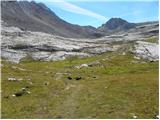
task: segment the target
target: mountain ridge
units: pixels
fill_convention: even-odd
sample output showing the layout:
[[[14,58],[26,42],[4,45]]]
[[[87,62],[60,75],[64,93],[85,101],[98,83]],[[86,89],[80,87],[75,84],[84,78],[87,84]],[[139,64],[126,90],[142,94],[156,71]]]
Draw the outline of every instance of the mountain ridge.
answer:
[[[43,3],[37,3],[34,1],[29,2],[27,1],[1,1],[1,12],[2,20],[8,24],[9,26],[13,26],[18,27],[22,30],[26,30],[33,31],[42,32],[51,34],[70,38],[96,38],[103,37],[108,34],[112,34],[116,32],[129,30],[145,23],[131,23],[121,18],[113,18],[109,19],[106,23],[102,24],[100,27],[96,28],[92,26],[88,25],[89,26],[82,26],[74,24],[67,22],[59,17]]]
[[[39,4],[35,2],[21,1],[3,1],[1,2],[2,14],[2,19],[3,21],[8,23],[8,25],[18,27],[24,30],[36,31],[48,33],[65,37],[82,38],[95,38],[98,36],[104,36],[98,30],[88,27],[82,27],[78,25],[74,25],[65,21],[61,19],[52,11],[46,6],[45,5],[41,3]]]

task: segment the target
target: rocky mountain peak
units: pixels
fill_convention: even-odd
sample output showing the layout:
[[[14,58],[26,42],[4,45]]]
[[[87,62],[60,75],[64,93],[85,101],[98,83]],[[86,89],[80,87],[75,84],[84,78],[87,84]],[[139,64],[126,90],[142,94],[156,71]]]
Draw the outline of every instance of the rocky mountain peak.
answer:
[[[89,27],[85,27],[77,25],[72,24],[65,21],[60,18],[51,10],[45,5],[42,3],[38,3],[34,1],[28,2],[30,1],[13,1],[15,2],[2,1],[1,4],[2,20],[8,24],[10,26],[18,27],[19,28],[23,30],[34,31],[47,33],[60,36],[71,38],[95,38],[103,36],[103,34],[101,33],[96,29]]]
[[[119,18],[112,18],[109,20],[104,24],[100,27],[99,28],[100,30],[106,32],[106,31],[110,31],[115,30],[113,31],[118,30],[127,30],[131,28],[134,28],[135,26],[135,24],[134,23],[130,23],[123,19]]]

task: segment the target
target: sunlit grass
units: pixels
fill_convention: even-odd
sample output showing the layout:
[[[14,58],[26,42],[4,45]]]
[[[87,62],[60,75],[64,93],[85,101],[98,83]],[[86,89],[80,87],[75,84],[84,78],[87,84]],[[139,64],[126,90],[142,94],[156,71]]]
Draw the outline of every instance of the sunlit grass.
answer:
[[[154,118],[158,113],[158,62],[149,62],[141,60],[135,60],[131,54],[123,55],[118,54],[114,53],[109,53],[93,57],[80,59],[76,58],[68,59],[63,61],[51,62],[29,61],[24,61],[19,64],[14,64],[8,63],[3,61],[2,74],[2,118],[133,118],[133,115],[135,115],[139,118]],[[102,66],[98,66],[90,67],[79,69],[75,69],[74,66],[95,61],[97,60],[101,62]],[[20,89],[27,86],[29,87],[28,90],[32,93],[18,97],[12,97],[12,94],[16,92],[22,90]],[[23,81],[8,81],[8,77],[23,78]],[[76,81],[74,78],[81,75],[82,80]],[[14,66],[25,69],[25,71],[20,70],[13,67]],[[74,79],[70,80],[66,79],[69,75]],[[65,73],[67,74],[58,75],[55,73]],[[48,85],[44,85],[47,81]],[[138,63],[133,63],[134,60]]]

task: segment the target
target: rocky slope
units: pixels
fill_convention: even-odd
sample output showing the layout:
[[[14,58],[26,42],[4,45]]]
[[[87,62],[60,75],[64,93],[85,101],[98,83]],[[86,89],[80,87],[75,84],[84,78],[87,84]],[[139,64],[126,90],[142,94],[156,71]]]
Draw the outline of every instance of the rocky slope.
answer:
[[[83,27],[81,26],[71,24],[61,19],[52,11],[48,8],[42,3],[37,3],[33,1],[30,2],[26,1],[2,1],[1,4],[1,12],[2,20],[6,22],[9,26],[13,26],[18,27],[22,30],[26,30],[33,31],[43,32],[55,35],[63,36],[63,37],[82,38],[95,38],[103,36],[103,34],[96,29],[96,28],[88,26]]]
[[[112,18],[104,24],[98,28],[99,30],[106,33],[111,32],[109,33],[114,32],[121,31],[124,30],[122,31],[128,30],[132,28],[135,28],[136,26],[136,24],[132,23],[130,23],[120,18]]]
[[[2,52],[1,57],[10,61],[18,63],[21,60],[30,58],[35,60],[52,61],[59,60],[63,60],[68,57],[74,56],[83,57],[87,57],[95,55],[104,53],[110,51],[114,51],[119,52],[120,49],[125,49],[124,53],[125,52],[131,51],[140,57],[145,58],[149,60],[154,61],[158,60],[158,44],[156,43],[154,44],[142,43],[135,47],[134,47],[133,43],[137,45],[136,41],[146,41],[150,38],[154,38],[158,42],[159,27],[159,23],[157,22],[134,23],[130,23],[120,18],[112,18],[100,27],[97,29],[91,26],[81,26],[75,25],[68,23],[61,19],[53,12],[43,4],[39,3],[24,1],[2,1],[1,4],[2,19],[1,21],[2,27],[1,34],[2,36],[1,47]],[[151,54],[146,51],[149,46],[149,52],[156,52]],[[125,47],[130,46],[131,48]],[[144,49],[144,44],[146,45]]]
[[[158,40],[158,23],[155,23],[136,27],[136,28],[131,29],[126,32],[122,31],[117,33],[118,34],[110,35],[96,39],[81,39],[67,38],[53,35],[41,32],[24,31],[16,27],[8,27],[5,22],[2,22],[2,29],[1,33],[2,35],[2,39],[1,46],[2,52],[1,56],[6,59],[10,61],[18,63],[21,60],[27,58],[31,58],[35,60],[52,61],[59,60],[63,60],[68,57],[74,56],[83,57],[87,57],[95,55],[104,53],[110,51],[119,51],[119,49],[124,48],[124,45],[127,44],[130,46],[136,41],[138,40],[145,41],[149,39],[147,38],[153,37]],[[149,59],[150,60],[154,61],[153,58],[154,60],[158,60],[157,56],[155,57],[149,56],[147,57],[152,57],[153,59]],[[154,45],[153,46],[154,50],[152,51],[151,49],[151,52],[158,51],[158,47],[154,48]],[[143,54],[141,53],[139,54],[137,49],[136,55],[140,56]],[[142,56],[144,59],[144,55],[148,55],[146,53]],[[156,42],[155,46],[157,46]],[[130,51],[129,49],[126,51]],[[133,49],[134,47],[130,48]],[[145,49],[144,52],[146,52]],[[151,44],[146,44],[149,45]]]
[[[89,39],[78,39],[66,38],[45,33],[39,32],[23,31],[16,27],[10,27],[2,26],[2,45],[2,58],[6,58],[11,61],[18,62],[23,58],[27,57],[31,57],[32,59],[39,60],[43,60],[47,61],[54,60],[62,60],[66,58],[66,57],[73,56],[85,57],[92,56],[92,54],[96,54],[94,52],[100,53],[108,51],[113,51],[113,48],[110,47],[106,44],[96,43],[96,40],[92,41]]]

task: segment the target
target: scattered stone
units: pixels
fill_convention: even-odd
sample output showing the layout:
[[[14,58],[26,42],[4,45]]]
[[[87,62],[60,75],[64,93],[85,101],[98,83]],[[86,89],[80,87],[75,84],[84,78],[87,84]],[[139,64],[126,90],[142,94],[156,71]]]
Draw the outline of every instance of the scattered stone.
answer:
[[[22,91],[26,91],[26,88],[22,88]]]
[[[69,85],[64,89],[69,90],[69,89],[77,86],[74,85]]]
[[[131,60],[131,63],[136,64],[145,64],[147,62],[141,61],[137,61],[133,60],[132,62]]]
[[[8,78],[9,81],[20,81],[24,79],[21,78],[17,78],[19,79],[13,78]]]
[[[14,97],[18,97],[22,96],[25,92],[23,91],[19,91],[21,92],[17,92],[12,95]]]
[[[29,82],[30,85],[33,85],[33,82]]]
[[[17,69],[21,71],[25,71],[27,70],[16,66],[12,66],[13,69]]]
[[[86,67],[88,67],[88,64],[82,64],[79,66],[75,66],[75,68],[80,69]]]
[[[100,47],[96,46],[95,48],[91,48],[87,49],[87,53],[88,52],[92,54],[99,54],[104,53],[110,51],[115,51],[115,49],[107,45],[101,45]]]
[[[133,113],[131,113],[131,115],[133,119],[137,119],[138,117]]]
[[[15,97],[17,95],[14,94],[11,96]]]
[[[45,82],[44,85],[47,85],[45,86],[49,85],[49,82]]]
[[[81,80],[83,78],[79,77],[74,78],[77,80]]]
[[[157,114],[156,119],[159,119],[159,115],[158,116]]]
[[[140,58],[136,56],[134,56],[134,59],[138,59],[139,61]]]
[[[88,64],[82,64],[78,66],[75,66],[75,68],[79,69],[87,67],[100,66],[101,66],[101,63],[99,61],[95,61],[93,62],[92,62]]]
[[[101,66],[101,63],[98,61],[94,61],[96,62],[92,62],[87,65],[90,67],[97,66]]]
[[[132,117],[135,119],[137,119],[137,116],[135,115]]]
[[[21,90],[20,91],[13,94],[11,95],[14,97],[19,97],[25,94],[30,94],[32,92],[28,91],[27,90],[28,86],[21,88]]]
[[[19,78],[16,80],[20,81],[24,79],[23,78]]]
[[[72,80],[72,77],[68,76],[70,77],[67,77],[68,80]]]
[[[29,88],[29,86],[24,87],[27,88]]]
[[[124,53],[123,51],[122,55],[126,55],[125,51]]]
[[[26,91],[27,95],[28,94],[32,93],[30,91]]]
[[[8,78],[9,81],[17,81],[17,79],[15,78]]]

